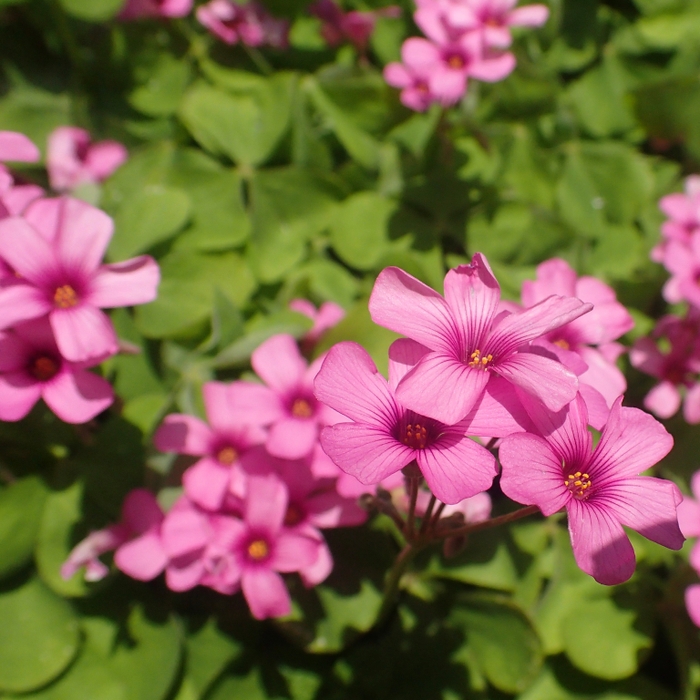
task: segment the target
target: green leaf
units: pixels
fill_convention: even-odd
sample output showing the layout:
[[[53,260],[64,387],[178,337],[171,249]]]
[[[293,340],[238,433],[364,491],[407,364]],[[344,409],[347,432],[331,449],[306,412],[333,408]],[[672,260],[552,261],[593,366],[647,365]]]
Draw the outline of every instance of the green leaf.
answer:
[[[187,670],[188,676],[194,688],[197,692],[197,697],[202,697],[213,682],[228,664],[242,652],[241,644],[217,628],[216,622],[210,618],[205,624],[186,638],[187,662]]]
[[[347,117],[343,109],[333,102],[323,90],[317,82],[310,78],[306,84],[312,100],[317,109],[325,118],[338,139],[353,159],[366,168],[373,169],[378,168],[380,144],[368,133],[360,128]]]
[[[594,599],[580,599],[575,607],[562,622],[562,629],[565,652],[573,665],[588,674],[609,680],[623,679],[632,675],[638,670],[641,652],[652,647],[653,639],[648,629],[649,624],[643,624],[642,616],[633,608],[618,606],[613,599],[605,597]]]
[[[109,247],[109,256],[111,260],[122,260],[146,251],[156,244],[168,239],[184,226],[190,215],[190,198],[183,190],[157,185],[147,187],[141,192],[128,200],[121,206],[115,218],[115,234]]]
[[[20,480],[0,490],[0,578],[13,573],[28,563],[31,559],[47,494],[47,490],[43,481],[37,477],[31,476]]]
[[[66,12],[80,19],[95,22],[101,22],[111,18],[120,10],[123,5],[123,0],[59,0],[60,4]]]
[[[175,250],[160,261],[162,278],[157,299],[152,303],[138,307],[136,311],[137,327],[144,336],[153,338],[174,337],[188,332],[194,326],[210,318],[214,296],[214,290],[218,289],[236,305],[244,305],[256,287],[251,271],[242,258],[234,253],[225,253],[214,256]]]
[[[207,700],[231,700],[238,697],[242,700],[269,700],[270,697],[266,691],[259,668],[253,668],[250,672],[245,675],[237,675],[227,674],[214,688],[207,696]]]
[[[178,107],[184,91],[190,79],[191,70],[187,61],[178,59],[167,53],[160,51],[154,64],[147,67],[143,83],[134,89],[129,96],[129,101],[132,106],[139,111],[150,116],[168,116],[175,113]]]
[[[25,692],[40,687],[58,676],[74,658],[78,650],[80,639],[78,624],[70,605],[57,596],[35,577],[17,588],[0,592],[0,682],[0,691]]]
[[[539,673],[543,660],[540,640],[528,618],[517,606],[502,597],[475,594],[462,597],[459,606],[453,609],[448,621],[451,625],[460,627],[466,633],[468,646],[488,680],[499,690],[512,693],[521,692],[531,685]]]
[[[267,160],[288,128],[291,103],[291,84],[288,76],[281,75],[267,79],[257,76],[229,70],[238,79],[228,86],[232,91],[214,88],[203,81],[196,82],[186,93],[180,108],[180,117],[195,139],[207,150],[216,155],[228,155],[235,163],[249,167],[260,165]]]
[[[130,615],[128,621],[129,639],[119,645],[110,660],[110,666],[128,689],[126,697],[130,700],[162,700],[173,685],[179,667],[181,654],[181,630],[172,616],[162,620],[150,619],[141,607],[137,607]]]
[[[252,212],[252,230],[250,246],[250,260],[257,277],[265,283],[277,281],[298,264],[304,255],[306,243],[328,225],[337,194],[327,181],[308,172],[294,167],[257,172],[251,182],[250,193]]]
[[[61,491],[51,492],[46,501],[38,535],[35,555],[38,572],[44,583],[61,596],[83,596],[90,590],[84,579],[84,571],[78,571],[69,581],[62,578],[60,570],[76,542],[72,536],[75,528],[82,518],[82,507],[83,485],[80,481]]]
[[[352,267],[363,270],[373,269],[388,248],[388,226],[390,217],[397,209],[396,203],[373,192],[360,192],[345,199],[336,209],[330,223],[331,241],[335,251],[343,261]]]

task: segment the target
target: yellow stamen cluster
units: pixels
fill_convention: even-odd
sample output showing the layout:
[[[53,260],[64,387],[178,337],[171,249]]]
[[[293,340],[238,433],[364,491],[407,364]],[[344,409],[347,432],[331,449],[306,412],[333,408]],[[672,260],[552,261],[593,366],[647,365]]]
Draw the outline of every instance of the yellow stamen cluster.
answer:
[[[471,367],[479,367],[485,369],[488,365],[494,359],[492,354],[482,356],[481,351],[478,349],[471,353],[470,360],[467,364]]]
[[[458,70],[462,69],[465,64],[464,60],[462,56],[456,55],[452,55],[447,61],[448,65],[452,68]]]
[[[255,540],[250,543],[247,550],[250,557],[254,560],[259,561],[266,558],[269,553],[269,549],[267,543],[263,540]]]
[[[57,288],[54,295],[54,303],[59,308],[70,308],[76,306],[78,303],[78,296],[74,289],[69,285],[64,285]]]
[[[565,350],[569,350],[570,349],[570,345],[567,341],[563,339],[559,339],[559,340],[554,341],[554,345],[555,345]]]
[[[236,450],[232,446],[228,446],[219,450],[216,456],[217,460],[220,464],[228,466],[232,464],[237,460],[238,454]]]
[[[427,435],[427,428],[419,424],[407,424],[405,434],[402,441],[406,445],[414,449],[424,449],[427,443],[428,436]]]
[[[307,419],[313,417],[313,410],[311,406],[308,401],[304,399],[299,398],[294,401],[292,407],[291,412],[294,417],[298,418]]]
[[[568,474],[568,478],[564,480],[565,485],[575,497],[580,499],[588,497],[588,492],[592,484],[589,474],[577,471],[572,474]]]

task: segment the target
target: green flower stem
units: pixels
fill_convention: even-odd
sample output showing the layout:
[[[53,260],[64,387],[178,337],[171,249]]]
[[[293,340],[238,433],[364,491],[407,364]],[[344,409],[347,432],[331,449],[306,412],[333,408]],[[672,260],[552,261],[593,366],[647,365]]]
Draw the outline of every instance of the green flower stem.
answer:
[[[241,44],[249,57],[260,71],[265,75],[271,75],[274,73],[274,69],[260,51],[253,47],[246,46],[245,44]]]
[[[431,494],[431,498],[428,507],[421,520],[421,526],[419,532],[421,536],[425,534],[431,522],[433,510],[437,501],[436,496]],[[441,507],[444,508],[444,504],[441,504]]]

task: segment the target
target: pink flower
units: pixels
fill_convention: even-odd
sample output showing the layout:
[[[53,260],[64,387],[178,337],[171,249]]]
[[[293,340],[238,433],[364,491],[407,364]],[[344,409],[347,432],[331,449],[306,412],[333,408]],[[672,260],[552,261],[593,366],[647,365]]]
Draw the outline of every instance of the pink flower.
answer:
[[[37,147],[28,137],[21,133],[9,131],[0,131],[0,161],[4,162],[8,161],[37,162],[40,158],[40,153]]]
[[[278,48],[286,48],[288,44],[288,22],[272,17],[262,5],[254,0],[244,4],[239,4],[230,0],[213,0],[197,8],[196,15],[199,22],[218,38],[224,42],[231,45],[240,42],[248,46],[255,47],[265,44]]]
[[[517,0],[470,0],[469,4],[474,15],[473,28],[482,34],[484,42],[487,46],[502,48],[508,47],[512,41],[510,27],[515,26],[538,27],[543,25],[549,17],[549,10],[545,5],[537,4],[514,8]]]
[[[680,528],[684,536],[687,538],[700,536],[700,470],[693,475],[691,482],[691,488],[693,497],[688,496],[684,496],[682,501],[678,508],[678,519]],[[689,560],[692,567],[700,574],[700,540],[694,544]]]
[[[412,366],[415,354],[425,350],[405,339],[392,346],[389,383],[380,375],[368,354],[361,346],[350,342],[339,343],[331,349],[316,379],[315,388],[317,398],[349,418],[353,422],[343,422],[324,428],[320,436],[323,449],[340,468],[364,484],[377,484],[415,460],[433,493],[443,502],[453,504],[489,488],[496,473],[496,463],[490,452],[469,438],[469,434],[503,435],[522,429],[501,402],[489,393],[482,393],[470,414],[454,425],[447,425],[406,408],[396,393],[396,388],[407,369]],[[490,391],[494,391],[500,386],[496,381]]]
[[[48,315],[61,356],[72,362],[82,362],[105,357],[117,352],[118,344],[111,321],[101,309],[146,303],[155,299],[159,276],[159,267],[150,256],[141,256],[124,262],[106,265],[100,264],[112,235],[113,222],[105,213],[79,200],[66,197],[42,202],[42,223],[33,227],[25,218],[11,217],[0,221],[0,255],[19,276],[0,290],[0,328],[6,328],[21,321]]]
[[[566,508],[573,551],[578,566],[600,583],[611,585],[622,583],[631,577],[635,567],[635,552],[621,525],[632,528],[647,538],[671,549],[681,549],[684,539],[678,524],[676,508],[683,498],[675,485],[669,481],[638,475],[664,457],[671,449],[674,441],[661,424],[643,411],[622,407],[622,396],[615,402],[596,449],[592,451],[592,438],[587,429],[588,420],[584,401],[579,396],[558,416],[533,406],[531,415],[543,437],[531,434],[512,435],[504,439],[498,452],[502,466],[501,487],[506,495],[520,503],[537,505],[546,516]]]
[[[540,303],[553,294],[575,297],[594,306],[591,311],[568,324],[548,333],[536,342],[556,355],[562,363],[579,376],[579,390],[586,401],[590,418],[594,427],[602,427],[614,400],[626,390],[626,381],[623,374],[609,358],[618,356],[623,349],[615,341],[634,326],[634,321],[625,307],[617,301],[614,290],[594,277],[585,276],[578,278],[573,269],[563,260],[554,258],[537,266],[537,280],[523,282],[522,297],[523,305],[528,308]],[[603,409],[600,416],[593,417],[592,409],[597,403],[601,403]],[[591,395],[591,390],[601,395],[603,402],[596,402]],[[583,360],[582,372],[577,370]]]
[[[122,20],[129,20],[147,17],[183,17],[189,14],[192,8],[193,0],[128,0],[119,14],[118,18]]]
[[[689,244],[693,234],[700,231],[700,176],[692,175],[685,179],[685,193],[673,193],[662,198],[659,202],[659,208],[671,219],[662,224],[661,231],[666,241],[675,241],[685,245]],[[663,261],[667,242],[663,242],[652,250],[652,259],[659,263]]]
[[[122,518],[120,522],[105,529],[93,532],[73,549],[61,569],[61,576],[65,579],[71,578],[81,566],[86,566],[85,578],[89,581],[101,580],[108,572],[108,568],[97,558],[102,554],[116,549],[114,561],[120,570],[133,578],[144,581],[151,580],[164,570],[166,563],[166,556],[160,538],[160,527],[164,516],[153,494],[143,489],[134,489],[127,495],[122,506]]]
[[[684,319],[669,315],[659,320],[651,336],[637,340],[630,351],[630,362],[636,368],[660,380],[658,384],[645,396],[644,406],[660,418],[669,418],[677,412],[683,401],[683,412],[685,420],[692,424],[700,423],[700,385],[697,381],[697,375],[700,370],[700,313],[691,309]],[[663,338],[671,348],[666,352],[662,352],[656,343]]]
[[[53,412],[62,420],[69,423],[83,423],[89,421],[111,405],[114,397],[111,385],[105,379],[85,369],[98,363],[101,359],[86,363],[73,363],[63,358],[58,349],[47,319],[38,319],[15,325],[11,331],[0,333],[0,420],[15,421],[26,416],[37,401],[42,398]]]
[[[355,11],[345,12],[332,0],[318,0],[309,6],[309,12],[322,20],[321,34],[330,46],[336,46],[347,40],[354,45],[358,52],[364,53],[369,39],[373,31],[378,17],[399,17],[402,10],[396,6],[392,6],[372,11]]]
[[[445,298],[399,268],[387,268],[378,276],[369,303],[371,316],[376,323],[415,340],[429,350],[399,383],[396,394],[402,406],[449,425],[463,419],[476,404],[492,378],[499,375],[543,403],[551,410],[559,410],[576,396],[578,384],[576,376],[558,362],[529,351],[530,342],[559,328],[590,310],[592,306],[572,297],[551,296],[533,307],[522,312],[497,316],[500,288],[484,256],[477,252],[470,264],[451,269],[445,277]]]
[[[393,62],[388,64],[384,69],[383,75],[385,80],[390,86],[401,89],[400,100],[408,108],[420,112],[426,111],[432,103],[438,101],[436,96],[431,93],[429,85],[430,72],[429,67],[418,63],[412,63],[413,55],[411,51],[410,39],[402,45],[402,55],[403,63]]]
[[[284,333],[269,338],[252,353],[251,362],[254,370],[267,386],[246,382],[235,382],[236,392],[234,403],[237,412],[248,417],[249,421],[270,427],[265,447],[271,455],[286,459],[300,459],[311,454],[316,444],[320,428],[338,419],[333,411],[316,400],[313,390],[313,381],[323,361],[323,357],[319,357],[309,365],[302,356],[293,337]]]
[[[696,626],[700,627],[700,584],[695,584],[688,587],[685,592],[685,603],[690,618]]]
[[[317,309],[312,303],[305,299],[292,299],[289,304],[289,308],[310,318],[313,322],[313,326],[302,339],[303,342],[312,345],[316,343],[325,332],[339,323],[345,316],[345,310],[341,307],[333,302],[325,302]]]
[[[207,417],[211,427],[197,417],[180,414],[172,414],[166,417],[154,436],[154,443],[158,450],[203,457],[183,473],[183,483],[187,496],[199,506],[207,510],[215,511],[220,509],[240,468],[240,458],[254,446],[264,442],[267,434],[260,426],[246,422],[243,416],[232,410],[237,384],[228,385],[217,382],[209,382],[202,386]]]
[[[663,257],[663,264],[671,275],[663,288],[663,297],[670,303],[687,302],[696,307],[700,308],[700,287],[698,287],[698,279],[700,279],[700,229],[690,236],[688,242],[684,243],[674,240],[669,241],[664,248]]]
[[[314,563],[319,555],[320,546],[318,540],[285,528],[283,524],[288,502],[287,491],[283,483],[273,474],[249,476],[242,521],[233,516],[205,514],[184,499],[170,511],[163,526],[163,540],[171,559],[166,571],[166,582],[172,590],[186,590],[201,583],[224,593],[231,593],[241,587],[254,617],[260,619],[283,616],[290,612],[290,598],[280,573],[298,571]]]
[[[104,141],[92,144],[89,132],[79,128],[66,126],[57,128],[49,135],[47,151],[47,169],[51,186],[54,190],[61,191],[71,190],[84,183],[99,183],[106,179],[121,165],[125,162],[128,156],[126,148],[116,141]]]

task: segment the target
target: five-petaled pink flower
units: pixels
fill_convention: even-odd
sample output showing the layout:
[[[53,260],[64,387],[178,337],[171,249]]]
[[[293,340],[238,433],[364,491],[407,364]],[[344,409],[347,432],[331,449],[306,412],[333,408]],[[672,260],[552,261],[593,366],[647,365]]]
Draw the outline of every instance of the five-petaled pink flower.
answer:
[[[44,318],[16,324],[11,330],[0,332],[0,420],[16,421],[26,416],[37,401],[42,398],[53,412],[62,420],[69,423],[83,423],[89,421],[112,404],[114,398],[112,387],[105,379],[87,370],[103,358],[84,363],[73,363],[62,357],[56,344],[48,321]]]
[[[159,278],[158,264],[150,256],[142,256],[120,263],[100,265],[113,232],[113,220],[103,212],[77,199],[65,197],[41,202],[44,215],[41,224],[32,225],[25,218],[11,217],[0,221],[0,255],[16,273],[16,278],[3,280],[4,285],[0,292],[0,328],[6,328],[18,322],[48,315],[61,355],[73,363],[108,357],[118,351],[116,335],[110,319],[101,309],[147,303],[155,299]]]
[[[46,164],[51,187],[58,192],[71,190],[84,183],[98,183],[106,179],[121,165],[125,162],[128,156],[126,148],[116,141],[104,141],[92,144],[90,134],[86,130],[75,127],[63,126],[55,129],[48,137]]]
[[[592,437],[587,428],[588,419],[583,399],[579,396],[562,412],[554,415],[533,404],[530,414],[542,435],[518,434],[505,438],[498,451],[502,466],[501,487],[504,493],[519,503],[537,505],[545,516],[566,508],[573,551],[578,566],[600,583],[611,585],[622,583],[632,576],[635,566],[634,550],[622,526],[630,527],[649,539],[672,549],[681,549],[684,539],[678,524],[677,507],[682,499],[679,489],[670,481],[639,475],[667,455],[673,444],[673,439],[659,422],[639,409],[622,407],[622,396],[615,402],[596,448],[592,452]]]
[[[467,417],[454,425],[447,425],[406,408],[395,394],[396,387],[402,377],[424,350],[417,344],[405,339],[394,343],[390,357],[389,383],[380,375],[366,351],[356,343],[344,342],[332,347],[314,383],[317,398],[349,418],[353,422],[341,422],[323,429],[320,441],[324,450],[339,467],[365,484],[376,484],[415,460],[433,493],[444,503],[454,504],[489,488],[496,474],[496,461],[489,451],[471,439],[467,435],[487,435],[502,436],[522,429],[504,405],[507,400],[502,391],[499,399],[483,391]],[[495,381],[492,390],[500,385]]]
[[[399,383],[396,394],[399,401],[407,408],[446,424],[453,424],[465,417],[482,395],[492,377],[499,375],[537,399],[550,410],[558,411],[573,399],[579,386],[576,376],[557,361],[528,350],[530,342],[572,321],[593,307],[573,297],[551,296],[529,309],[511,314],[497,314],[500,297],[500,288],[484,256],[476,253],[470,265],[462,265],[448,272],[445,278],[445,297],[398,268],[390,267],[382,271],[376,281],[369,303],[371,316],[376,323],[408,337],[425,346],[428,351]]]
[[[218,382],[209,382],[203,385],[204,402],[210,426],[197,417],[183,414],[171,414],[166,417],[154,436],[154,443],[159,450],[202,457],[183,473],[183,484],[188,497],[202,508],[214,511],[221,507],[237,476],[236,469],[240,470],[240,457],[254,446],[264,442],[267,434],[260,426],[245,421],[243,417],[231,409],[238,384],[228,385]]]

